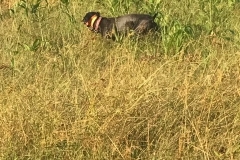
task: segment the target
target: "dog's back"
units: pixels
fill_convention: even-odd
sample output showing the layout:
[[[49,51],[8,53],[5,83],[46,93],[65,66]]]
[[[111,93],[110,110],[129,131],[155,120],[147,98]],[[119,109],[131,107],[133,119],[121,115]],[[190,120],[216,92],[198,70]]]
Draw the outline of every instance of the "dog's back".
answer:
[[[157,25],[154,21],[155,16],[152,17],[152,16],[145,14],[127,14],[129,15],[120,16],[115,18],[115,24],[117,28],[118,31],[121,32],[128,30],[133,30],[137,32],[142,33],[146,32],[152,29],[157,29]]]

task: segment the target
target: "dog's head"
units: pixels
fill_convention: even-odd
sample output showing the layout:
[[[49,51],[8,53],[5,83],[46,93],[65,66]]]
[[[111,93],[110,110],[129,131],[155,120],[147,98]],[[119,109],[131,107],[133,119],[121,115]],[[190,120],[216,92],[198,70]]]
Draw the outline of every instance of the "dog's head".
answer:
[[[84,17],[82,21],[88,28],[94,28],[94,23],[99,16],[100,18],[100,13],[98,12],[88,12]]]

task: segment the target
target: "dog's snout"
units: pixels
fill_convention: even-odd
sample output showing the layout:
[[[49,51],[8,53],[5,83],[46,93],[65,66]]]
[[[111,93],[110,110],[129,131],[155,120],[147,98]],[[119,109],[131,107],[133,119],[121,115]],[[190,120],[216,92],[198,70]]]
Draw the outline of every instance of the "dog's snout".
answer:
[[[89,23],[86,21],[84,20],[80,21],[84,23],[84,26],[85,24],[88,28],[89,27]]]

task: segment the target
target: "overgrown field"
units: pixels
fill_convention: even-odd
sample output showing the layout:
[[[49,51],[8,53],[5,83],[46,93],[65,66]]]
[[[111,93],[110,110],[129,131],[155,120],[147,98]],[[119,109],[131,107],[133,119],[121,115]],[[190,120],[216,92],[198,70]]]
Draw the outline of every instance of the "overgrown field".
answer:
[[[2,160],[24,159],[60,159],[64,160],[87,159],[99,160],[134,159],[148,160],[197,159],[240,159],[240,0],[183,0],[179,1],[159,0],[94,0],[57,1],[43,0],[0,0],[0,156]],[[121,38],[114,42],[90,31],[80,22],[87,11],[99,11],[102,16],[110,17],[131,13],[143,13],[152,14],[159,12],[156,21],[161,27],[161,32],[141,37],[131,37]]]

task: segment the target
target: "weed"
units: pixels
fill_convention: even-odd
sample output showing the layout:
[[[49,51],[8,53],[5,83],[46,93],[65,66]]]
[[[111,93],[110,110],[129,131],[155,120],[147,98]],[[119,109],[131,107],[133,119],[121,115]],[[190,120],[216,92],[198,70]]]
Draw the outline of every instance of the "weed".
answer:
[[[176,2],[160,0],[156,1],[114,0],[66,1],[36,0],[28,1],[21,0],[10,3],[6,8],[6,1],[0,1],[1,14],[12,12],[7,16],[1,16],[0,35],[0,115],[1,119],[0,128],[0,159],[240,159],[240,129],[239,122],[240,112],[239,107],[240,103],[240,68],[239,64],[240,56],[239,11],[240,7],[239,0],[223,0],[197,1],[185,0]],[[155,20],[161,27],[161,32],[151,33],[145,36],[118,37],[116,42],[104,39],[99,35],[90,33],[80,21],[89,9],[98,10],[105,15],[116,16],[129,13],[159,13]]]

